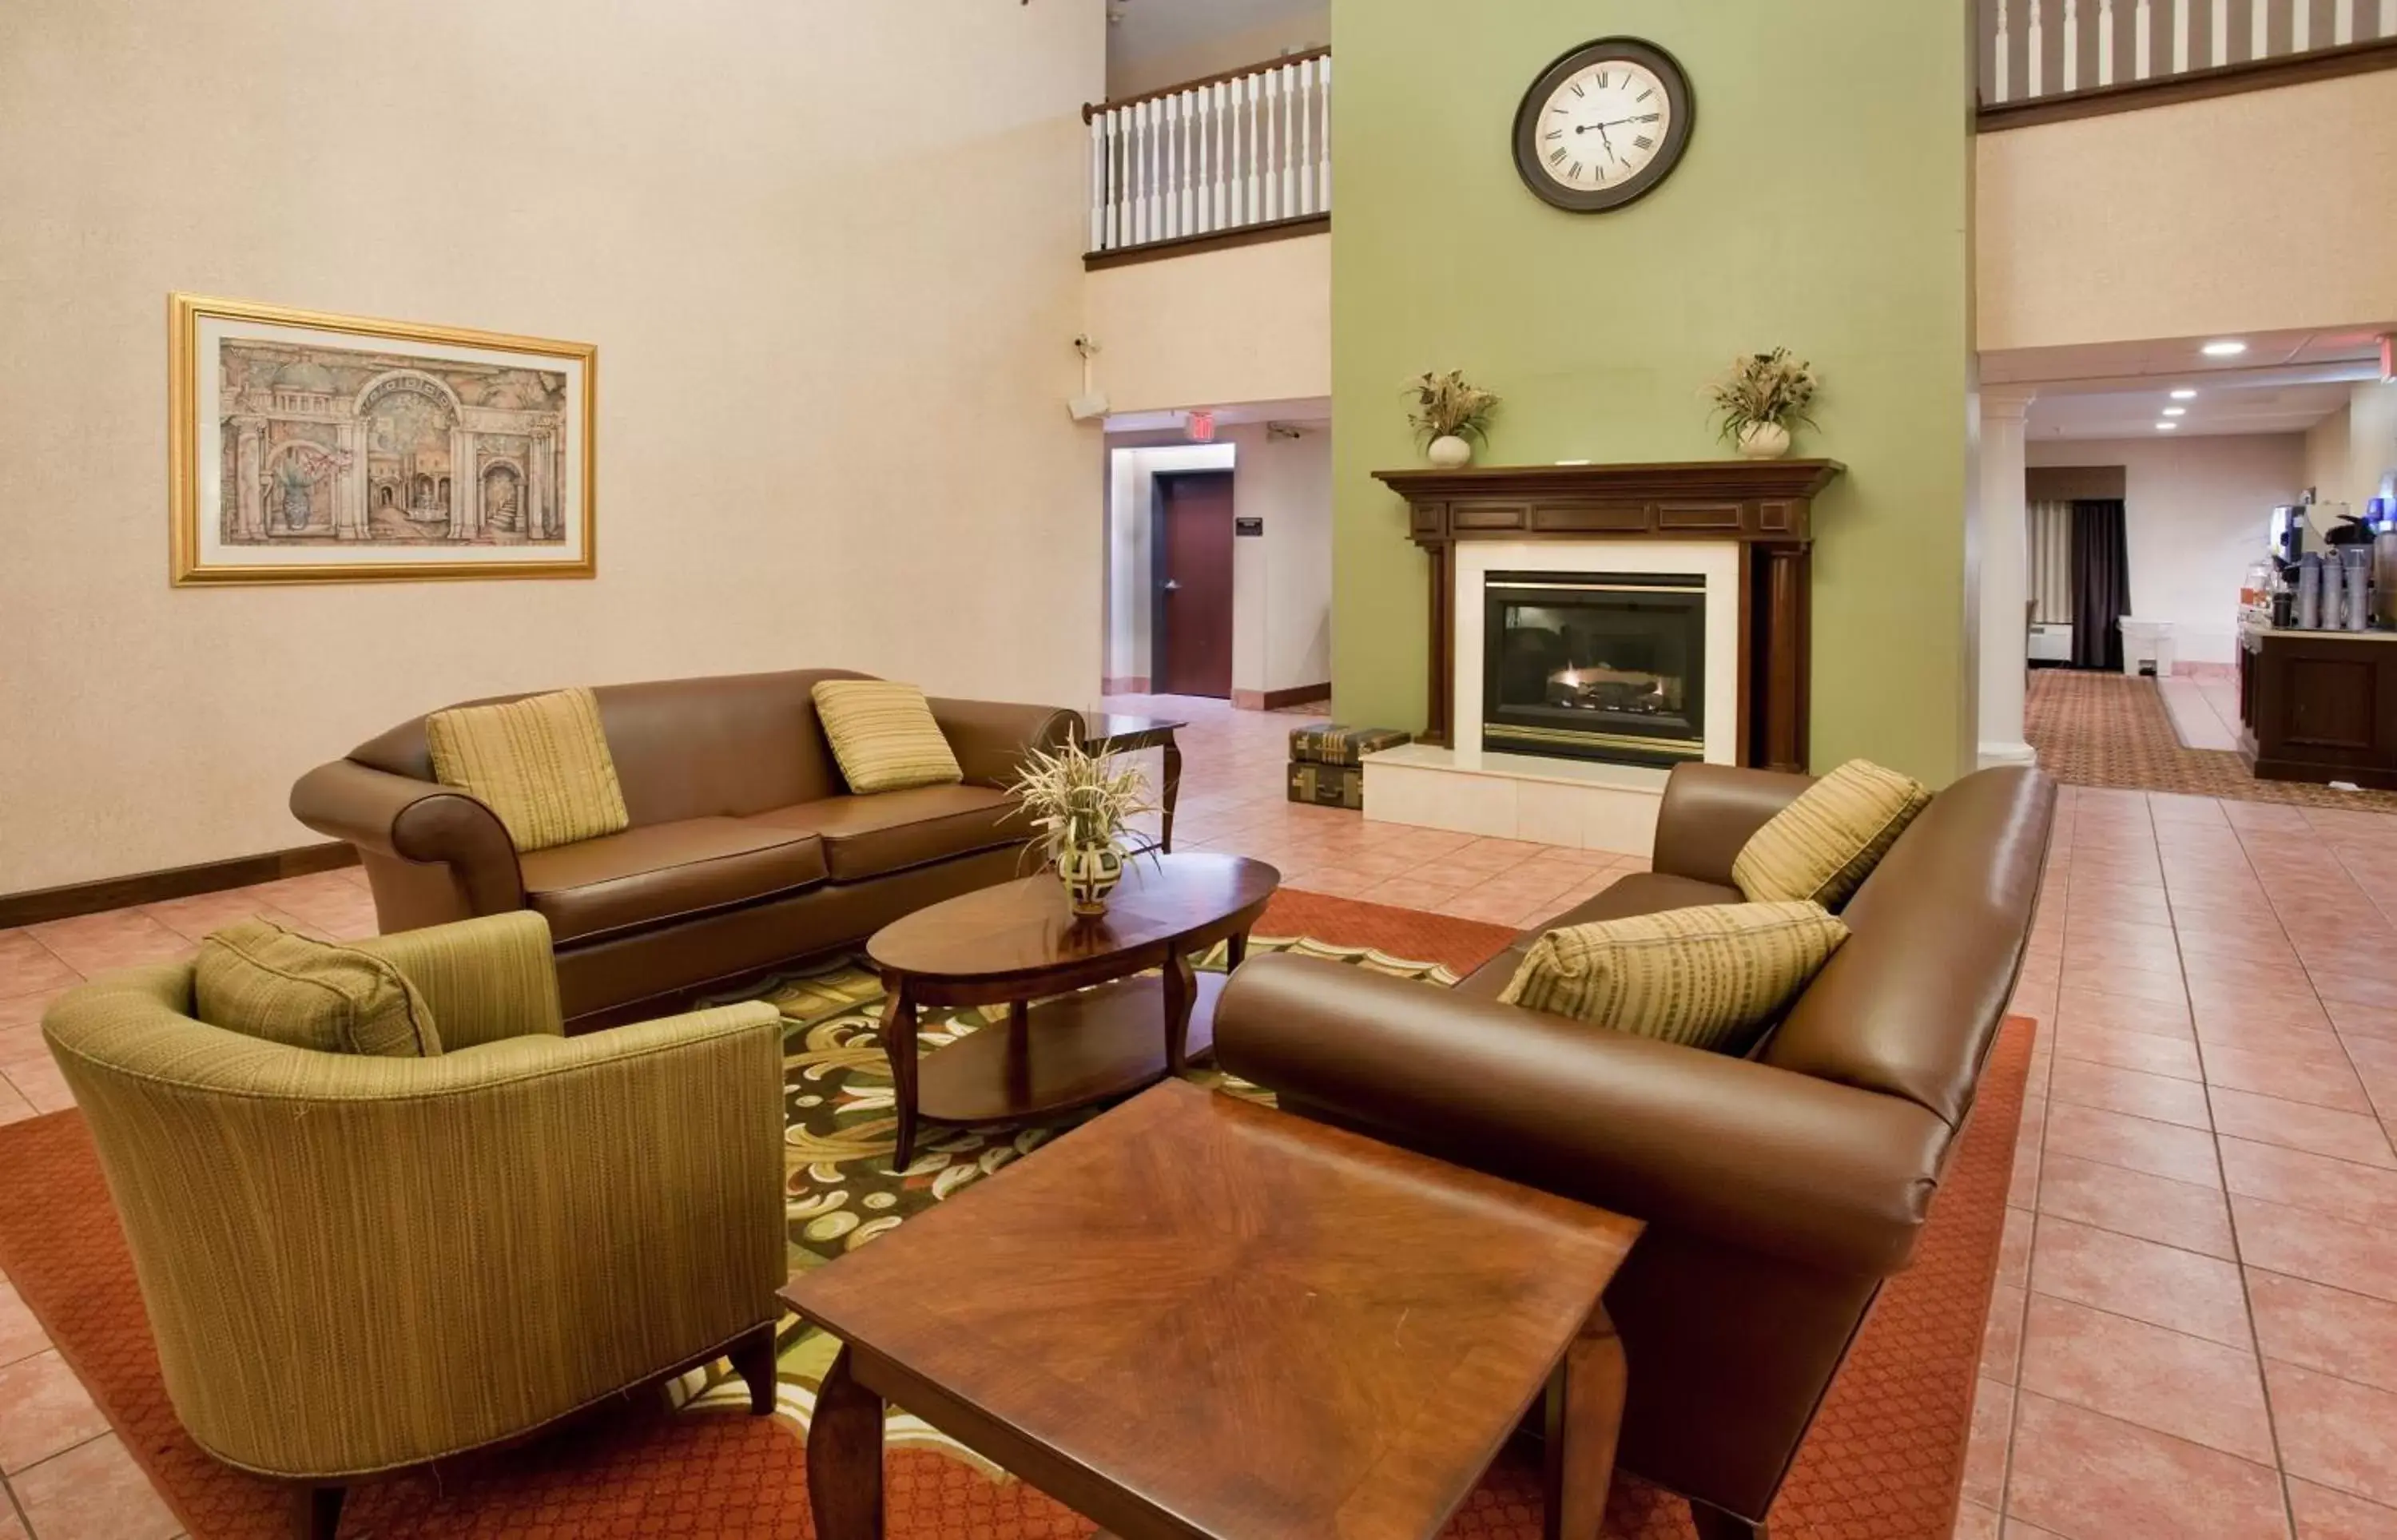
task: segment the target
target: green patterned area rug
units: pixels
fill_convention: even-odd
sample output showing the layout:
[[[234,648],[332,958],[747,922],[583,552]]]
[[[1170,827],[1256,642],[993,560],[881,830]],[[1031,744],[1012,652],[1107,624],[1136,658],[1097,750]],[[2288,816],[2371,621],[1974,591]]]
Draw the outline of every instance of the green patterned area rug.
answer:
[[[742,997],[775,1002],[784,1019],[787,1228],[792,1268],[821,1267],[947,1200],[1105,1109],[1093,1106],[1037,1124],[998,1128],[931,1126],[919,1135],[917,1157],[904,1173],[891,1170],[896,1133],[891,1083],[877,1029],[886,993],[877,974],[858,961],[784,976]],[[817,1387],[837,1348],[835,1339],[791,1316],[780,1326],[780,1413],[804,1428],[812,1412]],[[1458,976],[1443,965],[1400,960],[1370,949],[1336,948],[1305,938],[1251,938],[1250,952],[1290,951],[1442,987],[1453,986]],[[746,1406],[747,1391],[728,1362],[719,1361],[684,1376],[668,1389],[679,1408]],[[925,1054],[1006,1018],[1006,1006],[924,1010],[918,1030]],[[998,1477],[1005,1474],[911,1415],[894,1412],[885,1428],[888,1444],[937,1450]],[[1232,1094],[1269,1100],[1267,1093],[1204,1066],[1192,1078]],[[1200,970],[1223,972],[1225,949],[1221,944],[1195,963]],[[926,1280],[927,1288],[971,1286],[953,1280]]]

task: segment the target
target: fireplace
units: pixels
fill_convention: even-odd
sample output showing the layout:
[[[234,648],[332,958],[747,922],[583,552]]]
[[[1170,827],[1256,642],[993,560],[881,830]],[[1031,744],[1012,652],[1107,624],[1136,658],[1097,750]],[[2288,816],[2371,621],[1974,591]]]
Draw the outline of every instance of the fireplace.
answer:
[[[1496,571],[1485,577],[1481,742],[1493,750],[1662,766],[1705,756],[1706,578],[1697,573]]]

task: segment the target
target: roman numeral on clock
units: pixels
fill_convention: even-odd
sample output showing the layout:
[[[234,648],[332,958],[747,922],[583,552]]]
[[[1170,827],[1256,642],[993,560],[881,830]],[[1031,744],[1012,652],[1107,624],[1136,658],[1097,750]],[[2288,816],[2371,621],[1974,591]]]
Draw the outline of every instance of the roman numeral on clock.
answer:
[[[1635,138],[1634,144],[1635,148],[1642,152],[1654,149],[1655,141],[1648,136],[1642,135]]]
[[[1568,152],[1561,147],[1550,153],[1548,159],[1550,165],[1562,165],[1568,158]]]

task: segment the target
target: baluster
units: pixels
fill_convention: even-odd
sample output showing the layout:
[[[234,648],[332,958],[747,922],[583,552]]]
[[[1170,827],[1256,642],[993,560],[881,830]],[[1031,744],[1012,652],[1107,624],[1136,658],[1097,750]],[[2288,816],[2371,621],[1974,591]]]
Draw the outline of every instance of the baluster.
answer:
[[[1318,143],[1318,165],[1319,209],[1327,212],[1331,209],[1332,157],[1331,153],[1332,113],[1331,105],[1332,59],[1328,54],[1319,61],[1319,126]]]
[[[1135,103],[1124,110],[1124,121],[1121,127],[1122,150],[1118,176],[1119,184],[1118,204],[1123,245],[1138,245],[1141,238],[1139,224],[1141,149],[1140,127],[1142,113],[1141,104]]]
[[[2080,0],[2063,0],[2063,37],[2061,60],[2061,91],[2068,94],[2076,91],[2079,86],[2079,62],[2081,48],[2081,30],[2078,6]]]
[[[2153,54],[2151,37],[2153,20],[2149,0],[2136,0],[2134,20],[2134,78],[2141,80],[2150,78],[2153,73]]]
[[[2310,50],[2311,44],[2311,0],[2292,0],[2292,10],[2290,48],[2292,53],[2302,53]],[[2335,9],[2338,0],[2334,0]]]
[[[2176,74],[2185,73],[2190,68],[2189,48],[2189,0],[2173,0],[2173,26],[2172,72]]]
[[[2211,0],[2211,49],[2206,61],[2208,65],[2218,66],[2229,62],[2229,0]]]
[[[2045,0],[2027,0],[2029,21],[2027,35],[2026,78],[2026,96],[2034,99],[2043,94],[2044,61],[2043,18]]]
[[[1170,149],[1173,163],[1173,172],[1168,183],[1170,233],[1177,237],[1189,234],[1186,192],[1189,172],[1188,119],[1188,97],[1185,94],[1169,98],[1169,116],[1172,126]]]
[[[1158,114],[1154,101],[1139,103],[1140,166],[1139,170],[1140,191],[1139,214],[1136,233],[1136,243],[1144,244],[1159,238],[1158,210],[1157,202],[1158,133]]]
[[[2115,78],[2115,19],[2113,13],[2113,0],[2099,0],[2097,20],[2097,84],[2100,87],[2113,85]]]
[[[2377,35],[2382,38],[2397,37],[2397,0],[2379,0],[2377,19]]]
[[[1294,172],[1299,183],[1298,211],[1303,214],[1316,213],[1313,144],[1314,146],[1316,103],[1315,63],[1310,60],[1299,64],[1299,97],[1296,110],[1299,131],[1297,136]]]
[[[1306,212],[1306,188],[1301,185],[1295,167],[1304,154],[1299,143],[1306,127],[1306,102],[1310,73],[1306,63],[1284,66],[1284,217]]]
[[[2333,42],[2335,46],[2346,46],[2352,43],[2355,37],[2355,7],[2359,0],[2333,0]]]
[[[1225,187],[1231,170],[1229,121],[1225,83],[1218,82],[1209,87],[1212,174],[1208,191],[1211,228],[1223,229],[1226,223]]]
[[[1196,146],[1192,195],[1194,203],[1193,231],[1201,234],[1213,230],[1211,192],[1212,171],[1212,91],[1203,86],[1194,94],[1194,139]]]
[[[1993,68],[1992,102],[2002,103],[2009,100],[2011,73],[2009,0],[1996,0],[1996,17],[1993,47]]]
[[[2251,0],[2251,20],[2250,60],[2262,60],[2270,55],[2269,39],[2270,14],[2270,0]]]
[[[1093,113],[1090,119],[1091,151],[1090,184],[1091,221],[1088,250],[1099,250],[1105,247],[1105,167],[1104,113]]]
[[[1263,203],[1260,215],[1261,223],[1278,218],[1281,190],[1280,164],[1283,153],[1279,136],[1280,98],[1283,82],[1282,71],[1267,70],[1259,77],[1263,86]]]

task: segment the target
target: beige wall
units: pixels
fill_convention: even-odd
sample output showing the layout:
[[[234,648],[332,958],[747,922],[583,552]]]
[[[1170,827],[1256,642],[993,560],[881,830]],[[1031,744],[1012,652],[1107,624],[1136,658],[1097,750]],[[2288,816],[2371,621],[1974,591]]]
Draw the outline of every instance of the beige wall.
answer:
[[[1234,684],[1236,697],[1329,684],[1331,604],[1331,430],[1328,421],[1296,425],[1298,437],[1278,436],[1264,423],[1241,424],[1229,431],[1239,452],[1235,478],[1236,516],[1262,519],[1263,535],[1235,539]]]
[[[2364,325],[2397,316],[2397,72],[2385,72],[1978,136],[1976,142],[1977,347],[1987,351],[2288,328]]]
[[[1101,2],[707,0],[665,7],[547,0],[418,0],[401,8],[266,0],[13,0],[0,32],[0,893],[238,855],[312,840],[283,810],[296,775],[410,713],[479,693],[565,684],[837,663],[917,679],[937,691],[1078,703],[1098,677],[1099,575],[1082,551],[1099,538],[1098,444],[1060,407],[1078,384],[1086,141],[1076,108],[1104,89]],[[592,341],[599,351],[597,580],[170,591],[166,578],[165,297],[171,289]]]
[[[1330,235],[1321,233],[1102,270],[1090,274],[1085,302],[1089,330],[1102,346],[1096,377],[1114,411],[1125,412],[1324,397],[1331,393]]]
[[[2374,381],[2354,385],[2348,407],[2323,419],[2305,435],[2307,481],[2316,488],[2318,502],[2347,504],[2354,514],[2363,515],[2368,499],[2379,495],[2383,477],[2397,472],[2397,384]]]
[[[1110,100],[1137,95],[1272,60],[1289,51],[1302,51],[1331,43],[1331,16],[1328,6],[1265,24],[1221,33],[1198,45],[1135,59],[1121,58],[1119,49],[1111,49],[1107,73],[1107,94]],[[1143,0],[1148,4],[1195,5],[1195,0]]]

